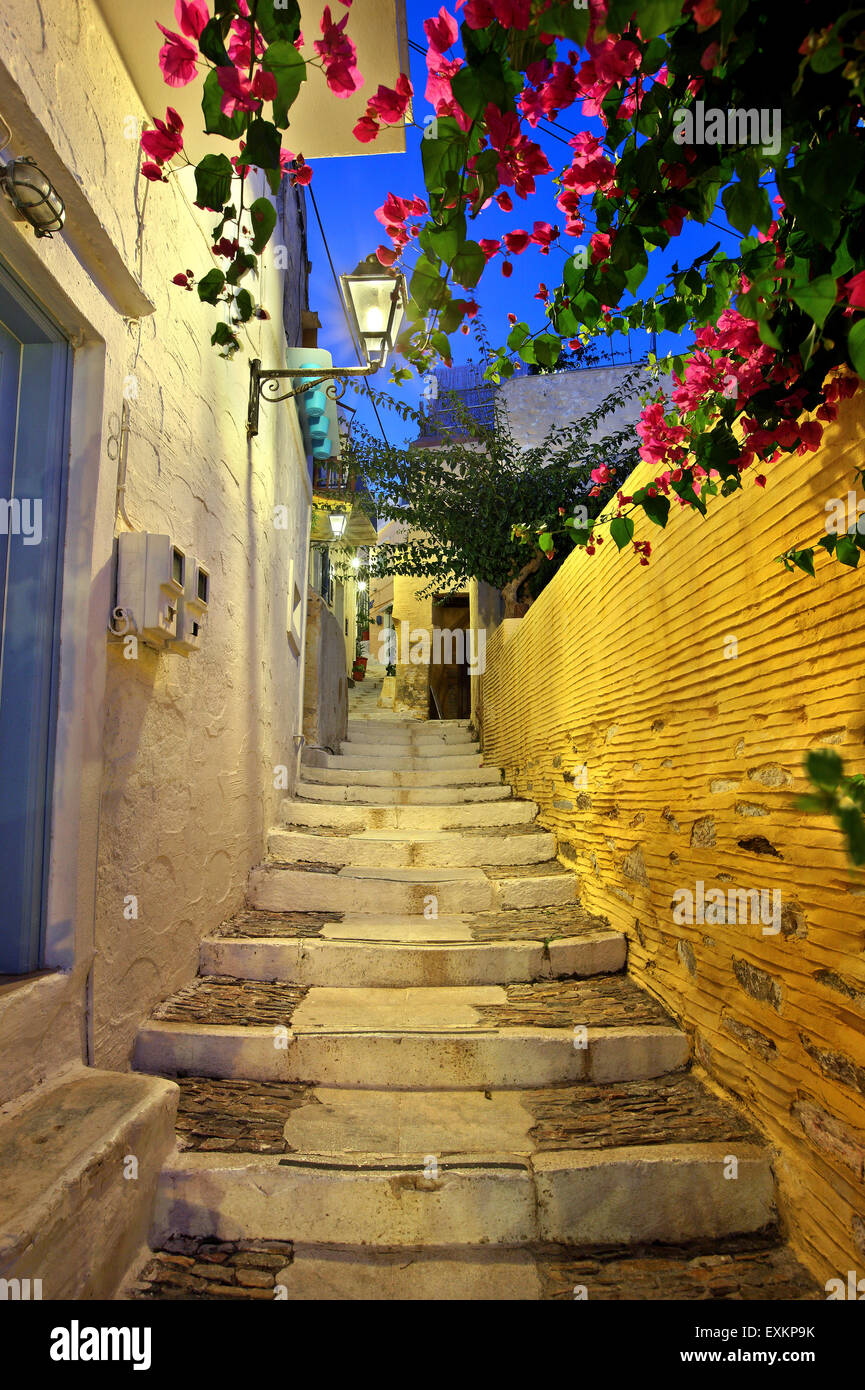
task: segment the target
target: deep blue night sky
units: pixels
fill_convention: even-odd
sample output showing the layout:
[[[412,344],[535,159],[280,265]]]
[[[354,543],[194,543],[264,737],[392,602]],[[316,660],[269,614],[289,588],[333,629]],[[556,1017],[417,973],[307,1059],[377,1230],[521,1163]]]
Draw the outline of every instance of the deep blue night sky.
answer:
[[[433,112],[424,99],[426,68],[423,55],[411,50],[411,75],[415,91],[414,115],[418,128],[407,128],[407,149],[404,155],[371,155],[315,161],[312,187],[337,274],[349,269],[387,239],[373,214],[391,190],[403,196],[425,195],[420,154],[423,117]],[[545,324],[544,306],[534,298],[541,280],[552,289],[559,283],[566,254],[572,254],[578,243],[565,242],[545,256],[535,247],[512,259],[514,270],[509,280],[501,274],[501,256],[492,261],[474,295],[480,306],[492,346],[503,343],[509,329],[507,313],[514,312],[534,330]],[[313,209],[309,207],[309,255],[313,265],[309,300],[322,319],[320,345],[332,350],[335,363],[352,364],[355,360]],[[518,228],[530,229],[535,219],[562,226],[565,218],[557,208],[552,174],[538,180],[537,194],[524,202],[513,195],[514,211],[505,215],[494,203],[471,224],[474,238],[495,237]],[[740,238],[725,229],[726,219],[720,203],[713,218],[718,227],[688,226],[664,253],[655,252],[642,293],[652,293],[677,259],[682,266],[719,240],[723,248],[735,252]],[[600,133],[600,123],[584,118],[579,104],[564,112],[554,131],[524,129],[541,145],[556,173],[571,159],[566,141],[578,130],[588,128]],[[439,10],[433,0],[406,0],[410,40],[427,47],[422,21]],[[416,430],[391,413],[381,417],[391,443],[414,437]],[[479,358],[475,337],[455,334],[453,340],[455,364]],[[372,430],[379,430],[366,396],[355,398],[350,394],[346,401],[359,404],[358,418]],[[661,333],[657,343],[659,355],[688,340]],[[648,348],[647,335],[632,335],[632,351],[637,358]],[[420,387],[415,380],[403,388],[404,399],[416,405]],[[393,391],[384,372],[372,381],[378,389]],[[406,268],[409,272],[416,258],[413,248],[407,248]],[[598,344],[602,354],[608,344],[604,338]]]

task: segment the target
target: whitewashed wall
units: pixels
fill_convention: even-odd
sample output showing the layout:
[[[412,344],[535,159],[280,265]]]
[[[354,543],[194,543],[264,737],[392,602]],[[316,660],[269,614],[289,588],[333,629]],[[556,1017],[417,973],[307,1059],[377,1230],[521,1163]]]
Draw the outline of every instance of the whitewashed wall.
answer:
[[[8,155],[32,154],[65,193],[69,210],[66,236],[40,241],[0,211],[0,253],[73,337],[76,345],[68,525],[64,582],[59,730],[46,965],[66,973],[53,983],[42,1036],[35,1038],[31,1008],[26,1058],[16,1072],[16,1090],[81,1054],[101,1066],[125,1068],[138,1024],[157,1002],[195,975],[198,941],[241,903],[247,870],[259,860],[282,794],[274,788],[274,765],[285,764],[294,778],[294,735],[299,727],[301,674],[286,635],[289,580],[293,573],[304,593],[310,488],[293,406],[263,406],[260,436],[248,443],[245,428],[249,357],[281,364],[283,276],[271,267],[264,278],[270,321],[256,321],[233,363],[221,361],[209,343],[215,312],[170,282],[176,271],[209,269],[213,215],[193,209],[187,185],[150,185],[139,175],[139,149],[128,118],[145,114],[93,0],[63,0],[54,6],[2,2],[0,14],[5,40],[0,61],[0,111],[13,129]],[[204,649],[188,659],[139,649],[139,660],[126,660],[105,632],[111,607],[117,466],[108,449],[129,378],[134,376],[125,506],[134,529],[169,533],[212,571],[211,603]],[[156,308],[152,315],[137,318],[137,283]],[[91,970],[88,1037],[80,1021]],[[274,528],[274,506],[287,508],[288,529]],[[123,915],[129,894],[138,898],[138,919]],[[66,1008],[58,1027],[57,989],[65,990]],[[9,1042],[0,1005],[0,1039]]]

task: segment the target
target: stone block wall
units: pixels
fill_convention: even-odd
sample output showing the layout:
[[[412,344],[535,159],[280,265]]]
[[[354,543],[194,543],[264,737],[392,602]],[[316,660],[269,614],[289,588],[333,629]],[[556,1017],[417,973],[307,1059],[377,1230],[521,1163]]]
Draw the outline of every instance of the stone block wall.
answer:
[[[800,1255],[823,1279],[865,1269],[865,872],[851,868],[842,834],[830,819],[800,812],[794,801],[806,788],[802,759],[812,747],[836,747],[850,772],[865,772],[865,615],[862,573],[825,560],[815,578],[785,572],[774,558],[793,544],[812,542],[823,533],[828,498],[846,498],[865,447],[865,413],[861,391],[827,430],[820,451],[772,464],[764,492],[747,475],[743,493],[711,505],[707,519],[674,511],[664,532],[644,520],[636,533],[654,544],[648,568],[605,542],[594,557],[575,552],[521,621],[503,624],[489,640],[481,706],[484,758],[503,767],[516,792],[539,802],[541,822],[558,834],[560,858],[578,873],[581,900],[629,936],[629,970],[687,1027],[698,1064],[747,1104],[773,1146],[784,1220]],[[752,899],[729,899],[730,890],[764,891],[770,926],[751,920]],[[713,920],[721,893],[729,920]]]

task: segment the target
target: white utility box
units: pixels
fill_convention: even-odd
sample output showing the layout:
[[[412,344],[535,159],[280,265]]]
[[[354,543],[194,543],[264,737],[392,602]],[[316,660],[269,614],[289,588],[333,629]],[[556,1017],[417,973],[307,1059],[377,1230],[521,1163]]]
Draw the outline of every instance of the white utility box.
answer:
[[[147,644],[162,648],[177,639],[180,613],[185,593],[187,565],[187,555],[166,535],[131,532],[118,536],[118,562],[116,608],[122,612],[128,623],[128,630]]]
[[[170,643],[171,650],[187,655],[200,649],[208,608],[210,592],[210,573],[196,560],[187,555],[184,593],[178,616],[177,638]]]

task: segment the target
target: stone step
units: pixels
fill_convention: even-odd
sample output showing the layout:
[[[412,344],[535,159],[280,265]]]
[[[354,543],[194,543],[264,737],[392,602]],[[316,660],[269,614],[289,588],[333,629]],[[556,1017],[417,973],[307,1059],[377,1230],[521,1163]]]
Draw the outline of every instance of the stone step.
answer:
[[[749,1125],[687,1075],[613,1086],[576,1085],[507,1091],[395,1091],[250,1087],[237,1094],[229,1083],[188,1082],[192,1114],[180,1114],[181,1138],[187,1147],[165,1171],[157,1199],[154,1236],[157,1245],[176,1234],[234,1239],[279,1238],[318,1244],[456,1246],[550,1242],[587,1246],[714,1239],[771,1228],[775,1220],[773,1181],[766,1151]],[[267,1145],[268,1153],[243,1151],[251,1143]],[[213,1143],[231,1145],[231,1152],[214,1153]]]
[[[496,767],[440,768],[433,770],[396,770],[391,768],[365,767],[360,771],[338,767],[317,767],[304,764],[302,776],[305,782],[337,786],[354,786],[361,784],[365,787],[396,788],[435,788],[442,787],[461,788],[469,786],[502,785],[502,772]]]
[[[314,765],[317,760],[323,766],[356,764],[360,767],[388,766],[427,769],[445,766],[481,766],[482,756],[478,743],[459,745],[437,742],[424,744],[396,745],[373,742],[353,743],[349,741],[341,744],[338,754],[313,748],[304,750],[304,761]]]
[[[484,829],[531,825],[535,821],[538,811],[537,804],[531,801],[510,799],[489,803],[455,804],[453,800],[441,805],[387,805],[369,806],[284,799],[282,806],[282,818],[285,825],[296,827],[330,828],[349,835],[369,830],[397,829],[410,832]]]
[[[366,986],[396,988],[521,983],[535,980],[612,973],[622,968],[626,958],[626,937],[603,926],[584,929],[579,936],[563,936],[547,945],[539,940],[473,941],[461,918],[440,919],[436,924],[413,919],[347,918],[322,928],[321,937],[272,937],[214,936],[203,939],[200,950],[200,974],[260,981],[282,981],[305,986],[353,987],[362,978]],[[433,941],[418,939],[431,926],[443,933]]]
[[[139,1032],[134,1065],[162,1075],[194,1075],[267,1081],[312,1081],[325,1086],[405,1090],[534,1087],[567,1081],[608,1082],[657,1076],[687,1065],[689,1044],[658,1004],[621,975],[589,979],[464,988],[303,988],[296,985],[203,977],[165,1003]]]
[[[110,1299],[127,1268],[145,1240],[159,1168],[174,1144],[174,1125],[178,1093],[175,1085],[159,1078],[82,1068],[53,1083],[47,1083],[6,1109],[0,1121],[0,1277],[6,1280],[31,1280],[29,1297],[50,1300]],[[128,1155],[135,1155],[139,1170],[132,1176],[126,1167]],[[34,1291],[33,1280],[41,1281],[39,1293]]]
[[[391,830],[369,830],[346,835],[310,830],[273,830],[268,837],[268,853],[275,858],[287,862],[307,861],[320,864],[373,867],[385,864],[390,867],[429,866],[445,863],[451,866],[480,865],[518,865],[544,862],[553,858],[556,851],[555,836],[539,828],[526,827],[525,831],[508,830],[415,832]]]
[[[720,1300],[781,1302],[822,1300],[826,1294],[775,1235],[748,1235],[686,1243],[678,1247],[637,1244],[624,1249],[558,1247],[554,1250],[528,1245],[519,1248],[470,1246],[381,1248],[268,1241],[218,1242],[208,1237],[172,1237],[146,1260],[124,1297],[150,1302],[169,1299],[325,1301],[572,1301],[580,1299],[623,1302]]]
[[[488,785],[456,785],[407,788],[369,785],[332,785],[300,780],[296,790],[297,797],[312,801],[355,803],[367,805],[408,805],[429,806],[511,799],[512,790],[508,784]]]
[[[355,736],[381,738],[387,737],[396,739],[409,738],[447,739],[454,737],[472,737],[469,720],[424,720],[381,718],[374,715],[361,719],[350,717],[347,722],[347,733],[350,738]]]
[[[429,732],[430,725],[422,725],[413,730],[400,730],[390,725],[383,726],[372,723],[355,725],[349,720],[345,742],[353,746],[375,746],[400,749],[417,748],[432,752],[450,747],[464,751],[478,746],[474,735],[466,728]]]
[[[421,920],[444,914],[555,906],[576,902],[576,879],[553,859],[547,864],[484,869],[473,867],[435,868],[418,867],[400,868],[346,866],[338,869],[305,864],[266,864],[250,871],[246,899],[252,907],[273,911],[337,911],[363,915],[416,914]]]

